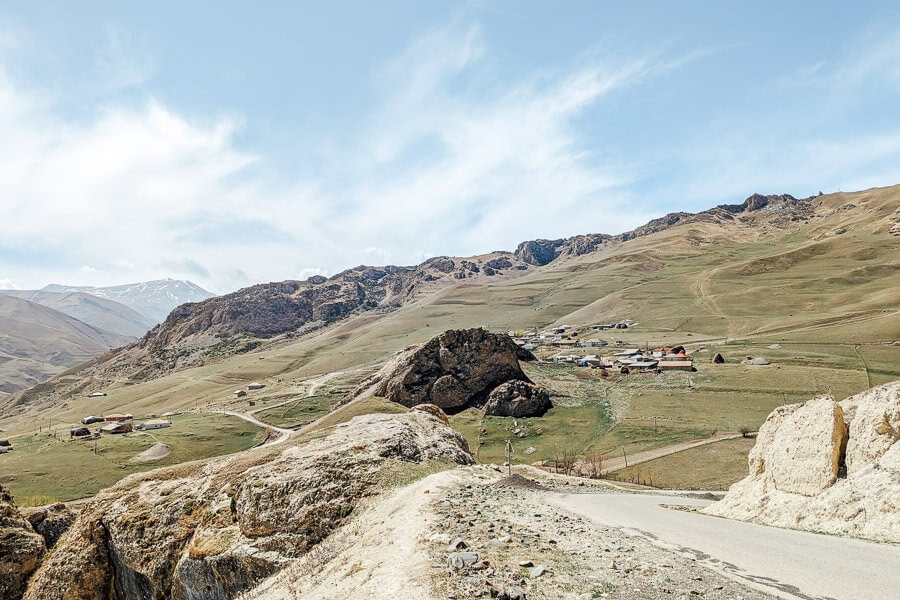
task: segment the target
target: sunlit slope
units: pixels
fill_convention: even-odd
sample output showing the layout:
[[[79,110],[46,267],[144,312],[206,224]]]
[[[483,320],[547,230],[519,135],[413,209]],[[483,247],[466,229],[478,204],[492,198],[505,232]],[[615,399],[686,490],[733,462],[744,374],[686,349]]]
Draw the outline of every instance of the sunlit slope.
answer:
[[[636,320],[639,326],[627,332],[602,332],[598,336],[638,343],[696,342],[746,344],[784,343],[846,345],[846,350],[829,350],[819,366],[861,369],[868,359],[876,381],[896,377],[900,347],[888,345],[900,337],[900,238],[888,232],[899,219],[900,187],[861,192],[824,196],[816,200],[816,218],[773,227],[762,210],[741,222],[687,224],[625,242],[615,242],[592,254],[559,260],[519,278],[500,281],[462,282],[422,296],[415,302],[390,313],[365,313],[300,338],[281,338],[264,344],[259,351],[228,357],[206,366],[180,371],[147,383],[81,380],[77,370],[67,376],[79,392],[53,402],[41,415],[69,419],[112,408],[141,413],[216,404],[233,404],[232,391],[251,381],[264,381],[268,387],[258,395],[261,401],[303,392],[302,380],[331,371],[364,369],[347,375],[349,379],[362,377],[365,369],[408,345],[421,342],[448,328],[482,326],[500,330],[564,323],[583,325],[625,318]],[[89,391],[102,388],[111,394],[99,403],[82,397]],[[847,381],[866,382],[862,370]]]

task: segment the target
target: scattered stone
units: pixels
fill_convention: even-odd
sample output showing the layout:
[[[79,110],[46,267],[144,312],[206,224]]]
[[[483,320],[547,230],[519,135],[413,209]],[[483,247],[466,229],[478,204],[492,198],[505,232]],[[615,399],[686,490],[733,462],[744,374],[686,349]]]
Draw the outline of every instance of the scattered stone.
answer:
[[[457,537],[450,542],[448,546],[448,551],[451,552],[461,549],[467,548],[468,546],[463,538]]]
[[[491,548],[502,548],[507,546],[511,540],[511,536],[502,536],[504,537],[496,538],[492,539],[487,542],[487,546]]]
[[[534,565],[533,561],[531,560],[523,560],[518,563],[520,567],[526,568],[529,567],[533,567]]]
[[[457,570],[473,565],[478,561],[478,556],[475,552],[467,551],[465,552],[454,552],[449,555],[448,559],[448,563],[451,568]]]
[[[538,578],[547,573],[547,569],[542,565],[538,565],[531,568],[528,575],[532,578]]]
[[[506,591],[506,596],[508,600],[526,600],[526,593],[521,587],[517,586],[510,586]]]

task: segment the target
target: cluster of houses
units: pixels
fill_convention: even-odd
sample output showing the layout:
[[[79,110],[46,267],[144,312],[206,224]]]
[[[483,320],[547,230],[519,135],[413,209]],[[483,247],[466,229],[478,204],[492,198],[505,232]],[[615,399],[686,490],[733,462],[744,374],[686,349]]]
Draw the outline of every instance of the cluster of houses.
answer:
[[[520,346],[527,350],[535,350],[543,346],[559,348],[602,347],[610,344],[605,340],[597,338],[579,339],[579,332],[569,325],[561,325],[544,330],[508,331],[508,335]],[[624,320],[618,322],[591,326],[590,330],[619,329],[628,329],[636,324],[631,320]],[[616,345],[620,345],[624,342],[618,341]]]
[[[586,338],[571,326],[561,325],[544,330],[516,331],[507,332],[516,344],[524,349],[534,351],[540,349],[558,349],[563,350],[544,359],[557,363],[570,363],[585,367],[608,369],[618,368],[623,374],[635,370],[694,370],[693,357],[686,353],[684,346],[647,348],[624,348],[623,340],[615,340],[614,345],[617,351],[607,356],[601,357],[593,353],[575,353],[574,349],[587,348],[601,348],[611,345],[608,341],[594,337]],[[590,326],[590,330],[627,329],[633,327],[636,323],[630,319],[611,323]]]
[[[83,426],[70,428],[70,438],[83,439],[93,439],[103,434],[120,434],[129,433],[136,430],[151,430],[172,427],[172,422],[168,419],[152,418],[136,424],[131,423],[135,417],[131,414],[110,414],[102,417],[96,416],[88,416],[80,420]],[[98,423],[107,423],[94,431],[85,426]],[[164,413],[164,417],[172,416],[176,413]]]

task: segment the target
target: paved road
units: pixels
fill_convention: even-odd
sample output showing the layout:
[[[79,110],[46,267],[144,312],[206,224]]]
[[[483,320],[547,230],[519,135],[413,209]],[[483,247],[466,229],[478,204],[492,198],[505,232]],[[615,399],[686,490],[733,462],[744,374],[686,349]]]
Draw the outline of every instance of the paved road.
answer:
[[[784,598],[860,600],[885,600],[900,599],[900,545],[879,544],[858,540],[762,526],[661,507],[660,504],[706,505],[710,502],[675,496],[600,493],[596,494],[548,494],[548,501],[585,516],[598,523],[624,528],[661,546],[688,554],[706,566],[745,581],[757,588]]]
[[[742,434],[726,434],[704,439],[681,443],[629,455],[626,457],[619,456],[603,460],[603,466],[601,472],[603,475],[627,468],[627,467],[647,462],[692,448],[696,447],[733,439],[741,438]]]

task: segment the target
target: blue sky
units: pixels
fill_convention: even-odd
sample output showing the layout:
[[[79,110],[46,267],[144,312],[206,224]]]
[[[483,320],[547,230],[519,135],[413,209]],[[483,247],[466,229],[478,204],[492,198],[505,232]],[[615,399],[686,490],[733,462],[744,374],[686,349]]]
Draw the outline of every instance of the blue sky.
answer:
[[[331,274],[357,264],[414,264],[431,255],[468,255],[513,247],[522,240],[593,232],[618,233],[674,210],[697,211],[759,192],[801,195],[900,184],[900,10],[895,3],[797,2],[716,3],[478,2],[189,3],[6,2],[0,11],[0,287],[38,288],[50,282],[108,285],[168,276],[190,279],[218,293],[259,282]]]

